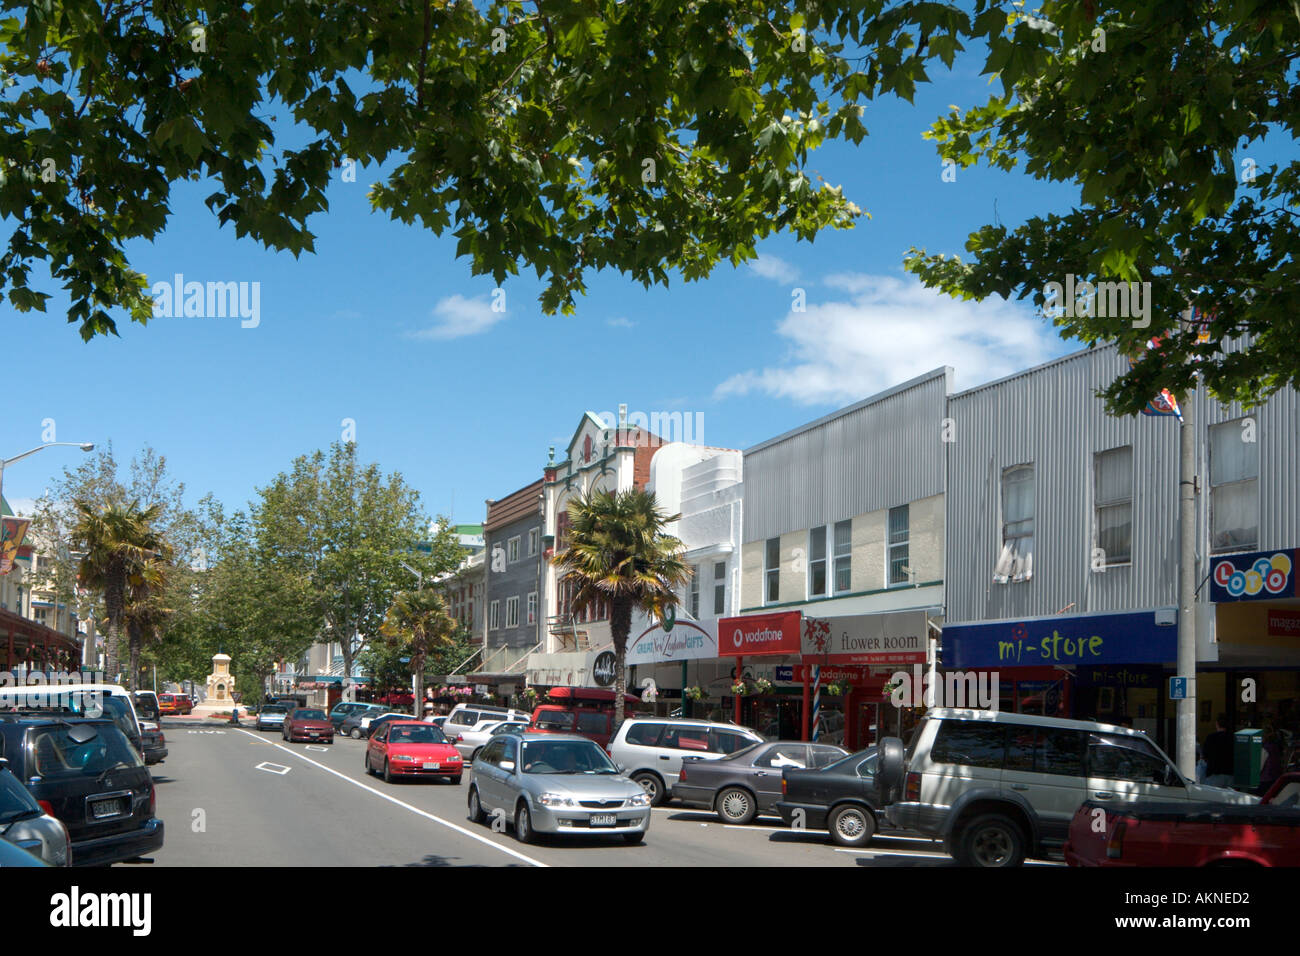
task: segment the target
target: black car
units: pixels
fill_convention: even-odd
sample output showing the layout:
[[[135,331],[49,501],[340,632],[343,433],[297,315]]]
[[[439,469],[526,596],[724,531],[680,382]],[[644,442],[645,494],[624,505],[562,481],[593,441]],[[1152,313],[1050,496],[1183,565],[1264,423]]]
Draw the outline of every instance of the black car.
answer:
[[[360,739],[369,734],[369,728],[362,730],[361,721],[366,718],[374,718],[387,712],[384,708],[376,705],[369,705],[367,709],[355,710],[347,715],[340,724],[338,728],[339,734],[348,736],[354,739]]]
[[[828,829],[834,842],[847,847],[863,847],[869,844],[877,829],[878,813],[883,804],[876,785],[877,747],[871,747],[819,769],[787,769],[783,771],[783,797],[774,807],[788,825],[801,829]]]
[[[168,754],[164,732],[159,728],[157,729],[142,729],[141,734],[144,760],[147,765],[151,766],[162,762]]]
[[[21,713],[0,715],[0,756],[7,758],[9,768],[49,813],[64,823],[72,843],[72,865],[100,865],[138,858],[163,846],[164,823],[155,816],[155,793],[152,778],[139,754],[113,721],[49,713]]]
[[[847,752],[838,746],[796,741],[774,741],[754,744],[720,759],[683,759],[677,782],[672,789],[672,797],[688,806],[714,810],[725,824],[748,824],[759,813],[773,813],[775,804],[782,796],[782,773],[787,768],[823,767],[847,756]]]

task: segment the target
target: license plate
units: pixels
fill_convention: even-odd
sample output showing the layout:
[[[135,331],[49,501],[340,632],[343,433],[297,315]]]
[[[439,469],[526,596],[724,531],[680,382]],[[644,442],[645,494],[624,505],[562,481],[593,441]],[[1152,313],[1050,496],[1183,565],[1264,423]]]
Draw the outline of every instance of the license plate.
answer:
[[[611,827],[617,824],[617,814],[593,814],[590,818],[590,826],[594,827],[607,826]]]
[[[308,732],[310,737],[317,737],[321,735],[319,731],[312,730]]]
[[[440,762],[423,762],[423,769],[430,770],[435,770],[440,769]]]
[[[117,799],[92,801],[91,805],[92,817],[98,819],[120,815],[124,810],[124,801]]]

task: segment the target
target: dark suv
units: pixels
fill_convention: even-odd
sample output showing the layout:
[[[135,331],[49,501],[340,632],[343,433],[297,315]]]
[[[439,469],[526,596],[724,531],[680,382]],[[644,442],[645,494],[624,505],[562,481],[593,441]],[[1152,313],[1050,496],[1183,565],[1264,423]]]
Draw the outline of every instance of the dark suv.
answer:
[[[155,793],[152,779],[140,755],[112,720],[20,712],[0,715],[0,756],[7,758],[8,766],[45,811],[64,823],[72,844],[72,865],[100,865],[135,859],[163,846],[164,823],[155,817]]]

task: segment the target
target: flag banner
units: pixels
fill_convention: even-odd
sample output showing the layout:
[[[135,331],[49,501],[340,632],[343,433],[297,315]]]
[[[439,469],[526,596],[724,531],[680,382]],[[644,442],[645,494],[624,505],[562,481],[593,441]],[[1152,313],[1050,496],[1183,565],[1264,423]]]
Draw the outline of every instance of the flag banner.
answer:
[[[1140,413],[1145,416],[1175,416],[1182,422],[1182,416],[1177,400],[1168,389],[1161,389],[1160,393],[1150,400]],[[1156,337],[1149,340],[1146,346],[1148,350],[1159,350],[1160,344],[1160,337]],[[1131,368],[1136,365],[1136,360],[1132,356],[1128,360]]]
[[[0,528],[0,575],[8,574],[12,569],[14,560],[24,540],[30,523],[30,519],[11,517],[5,517]]]

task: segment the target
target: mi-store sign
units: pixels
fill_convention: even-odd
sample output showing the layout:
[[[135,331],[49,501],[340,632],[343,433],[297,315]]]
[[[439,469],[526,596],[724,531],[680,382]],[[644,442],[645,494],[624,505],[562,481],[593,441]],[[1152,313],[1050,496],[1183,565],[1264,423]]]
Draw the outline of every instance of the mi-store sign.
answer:
[[[801,650],[801,611],[723,618],[718,621],[718,656],[752,657],[769,656],[799,655]]]

